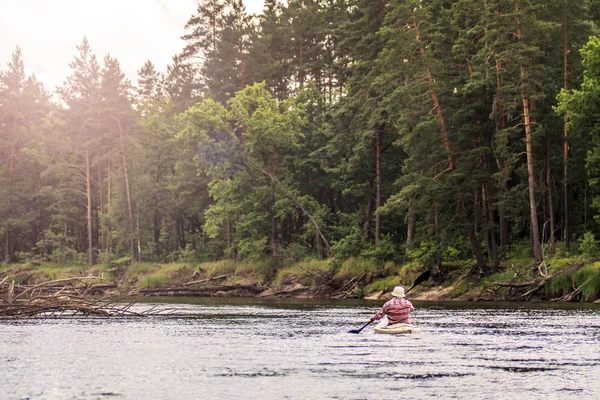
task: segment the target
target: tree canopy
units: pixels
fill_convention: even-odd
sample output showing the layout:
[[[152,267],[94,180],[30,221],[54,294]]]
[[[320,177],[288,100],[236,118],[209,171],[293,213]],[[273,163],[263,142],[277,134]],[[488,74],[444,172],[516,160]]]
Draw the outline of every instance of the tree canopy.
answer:
[[[109,55],[98,59],[86,37],[76,46],[70,74],[53,98],[33,76],[27,76],[19,47],[1,69],[0,82],[0,256],[5,262],[39,259],[88,264],[118,260],[171,261],[188,257],[201,261],[229,258],[238,260],[371,257],[381,263],[414,261],[435,266],[452,259],[471,259],[483,274],[495,268],[507,255],[521,253],[539,262],[559,251],[567,255],[585,234],[600,235],[600,139],[597,123],[600,106],[600,42],[596,35],[598,1],[530,0],[267,0],[262,15],[248,15],[240,0],[212,0],[201,3],[186,25],[185,45],[163,74],[148,60],[131,83],[120,70],[119,61]]]

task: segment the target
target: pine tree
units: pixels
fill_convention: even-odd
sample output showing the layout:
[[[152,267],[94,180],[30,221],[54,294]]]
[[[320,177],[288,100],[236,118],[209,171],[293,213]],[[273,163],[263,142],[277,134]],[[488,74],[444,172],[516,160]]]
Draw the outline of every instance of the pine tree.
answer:
[[[85,181],[85,189],[87,216],[87,240],[88,264],[93,266],[94,260],[93,194],[92,189],[93,176],[92,171],[92,164],[96,155],[94,151],[95,145],[99,140],[101,100],[100,93],[100,67],[95,56],[92,52],[86,37],[77,47],[78,53],[70,64],[71,72],[63,86],[58,89],[58,94],[67,107],[64,114],[71,146],[71,153],[77,163],[74,168],[80,171]],[[77,162],[82,161],[83,166]]]
[[[37,132],[48,109],[49,96],[35,77],[26,75],[21,50],[18,46],[5,70],[0,71],[0,133],[1,139],[0,153],[6,162],[0,168],[2,179],[3,195],[0,199],[3,205],[0,209],[0,224],[4,239],[4,260],[8,261],[12,260],[15,249],[27,252],[36,245],[37,231],[32,235],[26,234],[31,226],[40,226],[44,223],[38,219],[40,210],[32,201],[36,196],[36,190],[39,190],[39,162],[29,154],[35,154],[34,145]]]

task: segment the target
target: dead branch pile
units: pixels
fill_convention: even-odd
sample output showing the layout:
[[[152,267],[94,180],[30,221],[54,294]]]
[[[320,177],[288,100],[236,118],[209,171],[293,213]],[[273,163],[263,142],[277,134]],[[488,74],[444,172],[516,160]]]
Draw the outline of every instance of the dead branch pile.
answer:
[[[130,316],[142,316],[156,313],[153,309],[135,313],[131,308],[134,302],[123,303],[123,299],[111,296],[99,298],[93,296],[101,288],[114,285],[100,284],[86,284],[86,280],[98,281],[103,279],[95,277],[79,277],[62,279],[44,282],[36,285],[17,285],[13,279],[6,277],[0,282],[0,318],[56,317],[93,316],[101,317]]]
[[[546,283],[557,276],[567,272],[579,269],[587,264],[597,261],[596,259],[582,261],[576,262],[563,269],[556,271],[552,273],[548,273],[546,265],[542,264],[532,267],[528,272],[533,271],[537,266],[538,275],[535,279],[527,281],[520,281],[520,276],[516,273],[514,278],[506,282],[490,282],[489,285],[496,288],[492,289],[495,293],[499,288],[508,288],[511,290],[527,290],[523,293],[519,294],[519,297],[526,300],[546,286]],[[581,286],[572,292],[560,298],[552,299],[552,301],[572,301],[581,291]]]

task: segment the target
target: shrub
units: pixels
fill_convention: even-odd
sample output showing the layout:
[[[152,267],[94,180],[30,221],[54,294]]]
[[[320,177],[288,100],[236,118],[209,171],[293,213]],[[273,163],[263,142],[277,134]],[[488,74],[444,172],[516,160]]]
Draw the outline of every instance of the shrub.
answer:
[[[163,272],[157,272],[144,278],[140,282],[140,287],[151,289],[163,286],[170,280],[169,276]]]
[[[598,242],[596,240],[592,232],[586,231],[584,235],[579,241],[579,245],[578,252],[585,258],[589,258],[597,256],[599,252]]]
[[[277,283],[284,283],[291,278],[296,278],[301,283],[308,286],[313,286],[318,283],[323,283],[323,279],[330,279],[333,275],[333,268],[326,260],[308,260],[280,270],[279,270],[274,280]]]
[[[198,267],[205,272],[207,276],[213,276],[220,275],[231,274],[235,273],[237,268],[236,264],[234,260],[230,260],[223,260],[212,262],[207,262],[199,264]]]
[[[598,267],[598,263],[585,266],[578,270],[566,272],[554,277],[546,287],[546,293],[552,297],[558,297],[563,296],[572,292],[577,288],[581,287],[582,301],[595,301],[600,295],[600,272]]]
[[[401,258],[400,256],[402,253],[400,249],[390,238],[386,236],[381,239],[378,244],[362,252],[361,255],[365,258],[372,259],[381,264],[382,264],[388,261],[401,262]]]
[[[364,248],[364,244],[363,235],[359,228],[355,227],[352,232],[335,243],[332,246],[331,250],[334,257],[339,260],[344,260],[358,256]]]
[[[409,258],[416,262],[420,264],[431,265],[436,264],[436,259],[437,249],[434,241],[426,240],[419,243],[418,246],[412,249],[407,249],[407,254]]]
[[[358,276],[364,273],[377,271],[379,268],[377,264],[372,260],[366,259],[361,257],[357,258],[351,257],[341,263],[339,274],[350,274],[354,276]]]
[[[177,258],[178,261],[184,263],[194,263],[196,259],[196,256],[195,251],[191,244],[188,243],[184,249],[180,248],[178,251]]]
[[[389,290],[398,285],[398,280],[397,276],[389,276],[384,278],[376,280],[364,288],[364,292],[368,294],[374,293],[383,290]]]

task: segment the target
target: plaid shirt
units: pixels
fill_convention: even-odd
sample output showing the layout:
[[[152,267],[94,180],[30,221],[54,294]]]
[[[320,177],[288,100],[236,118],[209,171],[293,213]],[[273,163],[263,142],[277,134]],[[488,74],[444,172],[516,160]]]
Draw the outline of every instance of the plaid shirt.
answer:
[[[388,319],[388,325],[399,323],[411,323],[410,317],[410,313],[415,310],[411,302],[403,298],[395,297],[385,303],[382,308],[372,319],[372,321],[381,319],[383,316],[387,315]]]

